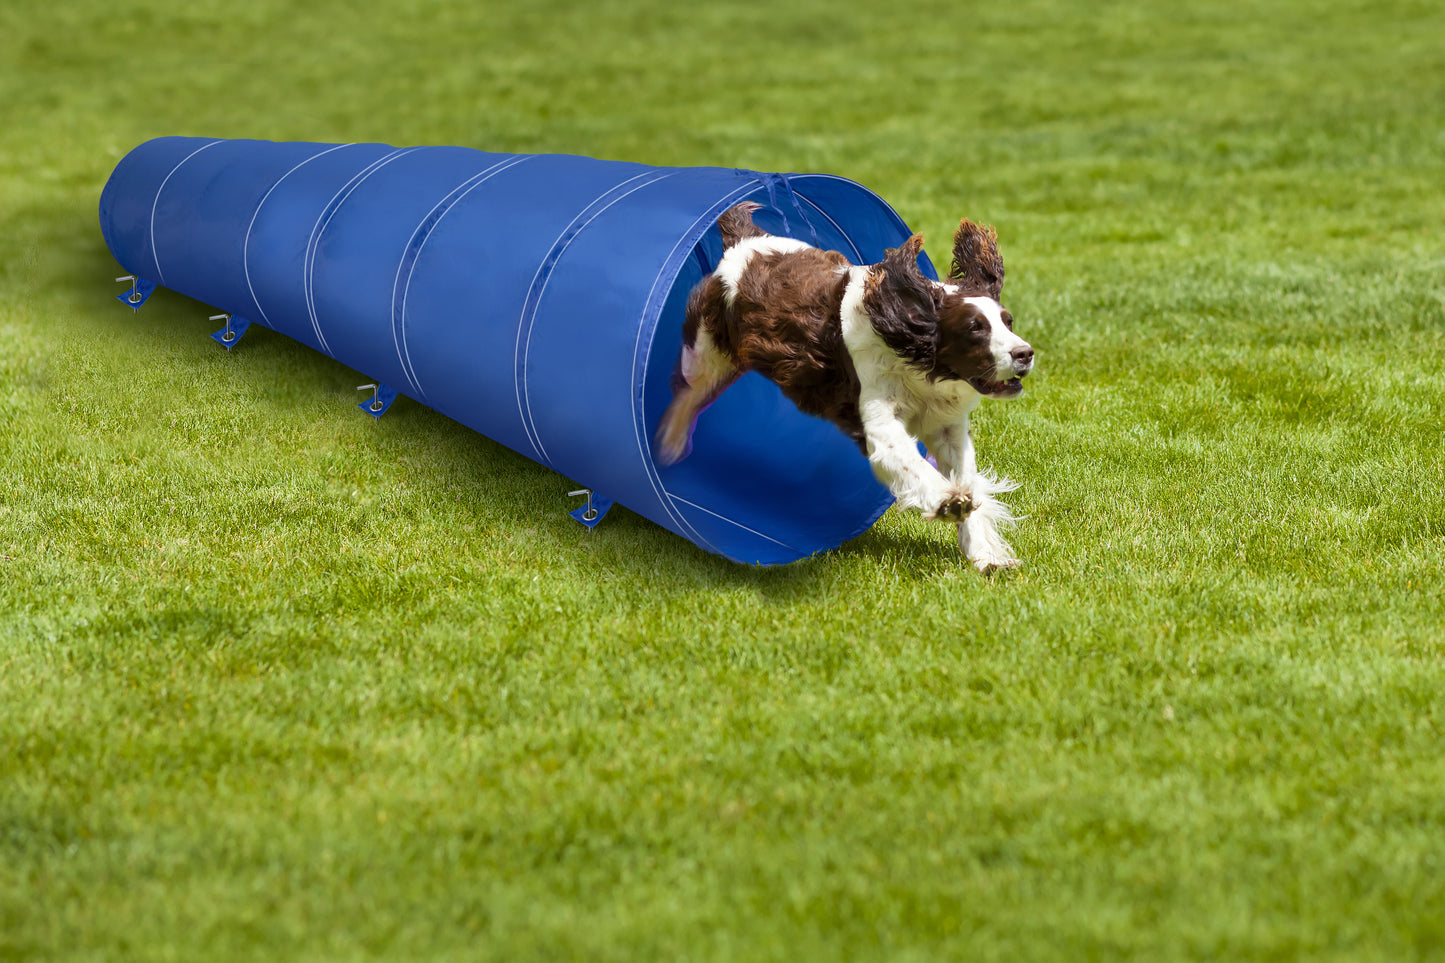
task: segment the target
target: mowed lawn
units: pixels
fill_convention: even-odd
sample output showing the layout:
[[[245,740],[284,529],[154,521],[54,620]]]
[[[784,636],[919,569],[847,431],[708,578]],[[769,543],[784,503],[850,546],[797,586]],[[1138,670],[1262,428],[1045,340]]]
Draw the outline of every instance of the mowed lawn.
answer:
[[[1434,1],[855,3],[558,2],[10,0],[0,18],[0,960],[1420,960],[1445,958],[1445,7]],[[567,480],[406,399],[377,423],[354,408],[362,374],[260,328],[229,355],[209,339],[211,307],[162,290],[136,315],[122,307],[95,216],[100,189],[119,157],[145,138],[173,134],[562,152],[654,163],[838,172],[889,199],[942,263],[960,215],[996,224],[1009,273],[1004,299],[1040,358],[1022,401],[985,405],[975,423],[982,463],[1017,480],[1019,571],[985,579],[961,561],[949,530],[894,512],[844,548],[780,569],[743,568],[713,557],[620,507],[590,534],[567,517]]]

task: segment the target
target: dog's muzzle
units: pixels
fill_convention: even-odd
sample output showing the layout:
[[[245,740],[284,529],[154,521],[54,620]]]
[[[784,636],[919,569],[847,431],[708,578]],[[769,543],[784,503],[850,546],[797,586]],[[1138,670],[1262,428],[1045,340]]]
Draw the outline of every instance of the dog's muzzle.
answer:
[[[982,395],[998,398],[1015,397],[1023,392],[1022,380],[1032,369],[1034,362],[1034,352],[1030,345],[1021,344],[1010,351],[1010,365],[1002,371],[996,371],[993,378],[977,378],[969,380],[970,385]],[[996,378],[1000,374],[1009,375],[1001,379]],[[1007,368],[1012,368],[1011,374]]]

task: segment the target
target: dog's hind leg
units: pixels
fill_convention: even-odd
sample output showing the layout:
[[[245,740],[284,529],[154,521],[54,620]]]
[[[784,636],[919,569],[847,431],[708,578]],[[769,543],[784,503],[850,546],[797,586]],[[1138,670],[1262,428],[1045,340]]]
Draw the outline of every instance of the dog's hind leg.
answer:
[[[684,332],[685,341],[678,369],[673,380],[674,398],[660,421],[655,437],[654,456],[659,465],[669,466],[683,459],[691,452],[693,432],[699,415],[721,395],[742,373],[729,353],[719,346],[707,323],[688,323]]]

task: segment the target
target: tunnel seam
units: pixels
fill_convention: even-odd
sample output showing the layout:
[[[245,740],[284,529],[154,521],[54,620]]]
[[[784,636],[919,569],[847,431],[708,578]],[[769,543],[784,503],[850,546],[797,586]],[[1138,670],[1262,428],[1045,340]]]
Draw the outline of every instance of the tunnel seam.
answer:
[[[162,181],[157,190],[153,202],[150,221],[150,237],[153,259],[157,268],[158,282],[165,285],[164,273],[159,260],[155,234],[155,223],[159,200],[168,182],[175,173],[195,156],[205,150],[223,142],[223,139],[217,139],[193,151],[175,165]]]
[[[322,236],[335,215],[362,183],[378,170],[401,157],[421,149],[416,147],[395,149],[390,153],[373,161],[350,179],[331,199],[323,208],[311,232],[303,261],[303,290],[313,330],[323,351],[329,356],[334,357],[322,329],[315,301],[315,264]]]
[[[353,143],[333,146],[312,155],[294,166],[274,182],[259,201],[248,225],[243,245],[243,269],[250,294],[263,322],[270,328],[271,322],[254,289],[249,271],[249,245],[256,220],[262,208],[275,190],[293,173],[312,161],[328,153],[347,147],[357,146]]]
[[[423,398],[427,395],[412,364],[406,340],[406,312],[411,282],[422,253],[434,232],[456,204],[474,189],[494,176],[536,155],[509,155],[504,159],[465,179],[434,205],[414,230],[398,264],[393,286],[391,315],[393,339],[399,362],[410,386]],[[400,279],[404,268],[406,272],[405,284]]]
[[[524,302],[523,313],[519,323],[514,354],[514,385],[524,429],[546,464],[552,466],[550,458],[536,428],[530,405],[530,393],[526,382],[527,364],[535,318],[547,286],[556,267],[565,251],[590,224],[615,205],[638,191],[673,176],[675,171],[660,173],[651,169],[614,186],[591,201],[558,236],[537,269]],[[616,193],[625,187],[648,176],[653,178],[621,194]]]

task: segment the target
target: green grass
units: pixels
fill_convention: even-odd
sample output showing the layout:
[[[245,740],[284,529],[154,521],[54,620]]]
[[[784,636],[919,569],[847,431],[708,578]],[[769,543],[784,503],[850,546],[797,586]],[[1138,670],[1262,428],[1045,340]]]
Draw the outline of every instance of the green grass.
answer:
[[[0,11],[0,960],[490,959],[712,960],[1445,959],[1445,494],[1445,59],[1445,13],[1437,2],[871,4],[480,3],[13,0]],[[353,408],[358,374],[264,329],[227,355],[208,339],[210,308],[163,290],[136,316],[121,307],[94,214],[101,185],[126,149],[164,134],[462,145],[681,164],[837,172],[869,184],[928,236],[937,261],[960,215],[997,224],[1010,275],[1005,298],[1041,360],[1024,401],[986,407],[975,426],[984,463],[1018,480],[1020,572],[985,580],[960,561],[948,531],[893,512],[843,549],[779,570],[724,563],[619,507],[591,534],[566,517],[570,482],[409,401],[375,424]]]

